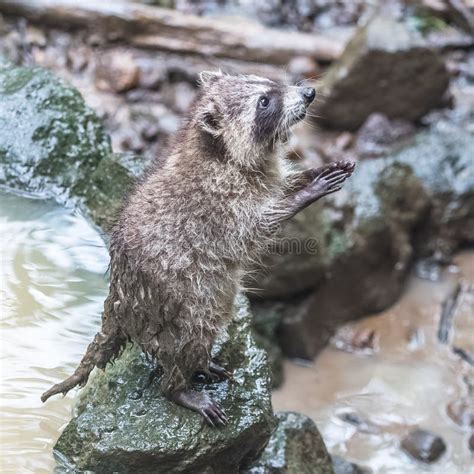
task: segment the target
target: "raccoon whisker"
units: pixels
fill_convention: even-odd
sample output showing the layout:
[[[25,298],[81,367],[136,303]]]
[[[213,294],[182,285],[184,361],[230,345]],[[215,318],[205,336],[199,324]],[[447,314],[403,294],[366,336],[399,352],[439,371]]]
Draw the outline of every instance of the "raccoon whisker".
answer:
[[[324,118],[324,117],[320,115],[307,113],[306,116],[314,118],[320,118],[320,119]]]
[[[288,66],[287,64],[284,68],[285,85],[288,86],[290,86],[290,83],[288,71]]]
[[[315,82],[316,80],[320,75],[315,75],[310,77],[301,79],[301,80],[296,83],[296,86],[298,86],[306,81],[306,82],[310,81]]]
[[[316,125],[305,119],[301,121],[305,126],[309,126],[309,127],[314,129],[315,130],[320,131],[320,128],[316,126]]]
[[[326,97],[317,97],[315,98],[315,102],[326,103],[326,102],[328,98],[328,96],[324,96]]]
[[[291,141],[289,141],[289,146],[292,152],[302,161],[305,159],[296,151],[296,150],[294,145],[291,145]],[[295,133],[291,130],[289,131],[292,137],[293,138],[297,138]]]

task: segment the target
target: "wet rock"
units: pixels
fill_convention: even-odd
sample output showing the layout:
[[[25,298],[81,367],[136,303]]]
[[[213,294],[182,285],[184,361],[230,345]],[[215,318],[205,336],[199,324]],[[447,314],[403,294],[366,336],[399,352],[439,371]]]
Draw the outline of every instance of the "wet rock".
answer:
[[[320,203],[316,203],[284,225],[276,248],[282,250],[267,257],[266,264],[271,270],[260,278],[260,297],[287,305],[289,309],[282,316],[278,332],[284,352],[290,357],[312,358],[330,339],[338,325],[370,313],[383,310],[399,297],[413,257],[427,257],[435,254],[448,255],[461,244],[473,242],[474,230],[474,175],[471,152],[474,146],[474,137],[459,127],[440,122],[429,130],[418,135],[412,144],[381,160],[368,160],[359,163],[353,176],[342,191]],[[278,248],[279,241],[293,244]]]
[[[85,192],[84,203],[90,216],[95,223],[106,229],[110,227],[122,206],[123,197],[131,187],[137,177],[141,175],[144,169],[150,161],[136,155],[135,154],[112,154],[108,155],[101,160],[95,171],[91,173],[89,182]]]
[[[278,426],[259,460],[248,469],[242,472],[248,474],[295,473],[302,474],[333,474],[332,462],[317,427],[311,419],[304,415],[292,412],[281,412],[276,415],[278,420]]]
[[[339,415],[339,418],[343,421],[352,425],[359,431],[363,433],[370,434],[376,434],[380,433],[380,429],[375,425],[369,421],[365,419],[360,415],[354,412],[347,412]]]
[[[414,135],[415,129],[413,124],[405,120],[395,119],[391,120],[384,115],[377,113],[373,113],[366,120],[358,131],[355,145],[356,149],[360,156],[367,157],[379,156],[390,150],[390,147],[395,145],[399,146],[401,140],[406,139]]]
[[[276,424],[271,408],[268,364],[264,352],[256,347],[251,331],[251,317],[247,300],[242,295],[236,299],[236,311],[233,321],[213,349],[213,355],[223,364],[233,369],[234,380],[201,387],[215,399],[221,402],[229,418],[229,425],[221,430],[207,427],[199,415],[167,401],[160,393],[157,379],[148,384],[153,365],[137,349],[128,348],[121,358],[103,372],[97,373],[82,393],[74,417],[64,430],[55,447],[61,458],[78,469],[99,472],[169,473],[186,472],[236,472],[256,459],[268,441]]]
[[[274,338],[272,339],[264,337],[259,332],[254,332],[253,336],[254,336],[257,346],[266,352],[270,369],[271,388],[274,389],[280,387],[284,381],[283,360],[283,355],[282,350]]]
[[[472,454],[473,452],[474,454],[474,433],[473,433],[469,436],[468,443],[468,447]]]
[[[462,281],[448,296],[443,303],[438,332],[438,338],[440,342],[450,345],[454,353],[455,353],[471,365],[474,365],[474,343],[472,335],[474,332],[474,286]]]
[[[285,305],[273,304],[270,302],[259,303],[254,301],[251,306],[253,315],[253,328],[255,332],[255,337],[258,345],[267,351],[269,360],[272,378],[272,388],[277,388],[283,381],[283,356],[281,347],[277,342],[277,337],[276,333],[278,325],[283,316],[281,312],[287,309]]]
[[[325,99],[318,109],[322,124],[331,127],[352,130],[356,129],[373,113],[378,112],[390,117],[413,121],[421,117],[431,109],[440,105],[449,82],[449,76],[441,59],[435,52],[424,46],[420,37],[403,24],[384,17],[376,17],[366,26],[359,30],[347,46],[340,60],[330,68],[322,81],[320,89]]]
[[[356,330],[349,326],[345,326],[340,329],[331,342],[335,348],[351,353],[362,353],[368,355],[374,354],[376,352],[378,345],[378,336],[375,330],[367,328],[363,328]]]
[[[166,66],[162,62],[146,58],[138,58],[137,63],[140,71],[139,78],[139,86],[143,88],[150,89],[157,89],[164,83],[165,83],[168,77],[167,70]]]
[[[303,216],[319,217],[320,224],[312,228],[308,226],[306,234],[300,234],[300,238],[316,240],[320,245],[317,253],[306,259],[306,266],[313,262],[313,275],[307,267],[308,277],[286,273],[285,278],[290,281],[293,276],[299,285],[310,284],[317,276],[321,279],[314,284],[315,290],[299,304],[297,310],[286,315],[280,325],[279,332],[285,353],[291,357],[312,358],[329,340],[338,325],[362,315],[381,310],[394,302],[400,294],[412,255],[409,234],[414,225],[426,211],[428,198],[421,185],[413,175],[409,167],[399,164],[385,168],[380,161],[374,169],[361,166],[347,186],[353,191],[344,197],[350,200],[334,209],[330,203],[318,204],[304,212]],[[272,275],[283,272],[283,268],[272,267]],[[301,259],[303,255],[297,254],[294,261]],[[291,292],[296,287],[290,286],[286,291]]]
[[[431,258],[422,259],[415,263],[415,273],[418,278],[435,282],[439,281],[441,277],[442,266],[440,262],[435,258]]]
[[[96,66],[95,80],[97,88],[105,91],[124,92],[137,86],[139,81],[139,69],[132,54],[125,51],[116,50],[109,53],[104,53],[100,58],[99,64]]]
[[[332,257],[325,245],[325,231],[328,227],[323,220],[323,216],[315,212],[305,212],[297,214],[293,219],[284,224],[281,238],[276,238],[273,244],[271,254],[265,258],[265,268],[271,268],[271,271],[262,271],[257,277],[257,282],[250,282],[249,287],[257,285],[260,290],[255,297],[273,298],[293,296],[313,287],[323,279],[325,271],[325,265]]]
[[[288,72],[291,76],[294,82],[301,81],[305,79],[310,79],[315,80],[321,73],[320,68],[314,59],[306,56],[297,56],[290,61],[287,67]]]
[[[447,407],[447,411],[448,415],[454,422],[460,426],[470,430],[474,429],[474,399],[466,397],[450,402]]]
[[[446,450],[446,446],[442,438],[430,432],[419,429],[410,433],[402,440],[401,445],[402,449],[408,454],[415,459],[427,463],[431,463],[437,461]]]
[[[469,364],[474,365],[474,285],[463,284],[460,291],[456,307],[455,306],[452,322],[452,336],[450,341],[454,351],[463,357]]]
[[[334,474],[366,474],[368,471],[362,468],[356,464],[348,461],[338,456],[332,456]]]
[[[104,157],[111,152],[110,141],[96,114],[86,106],[79,92],[64,83],[45,70],[38,68],[17,67],[5,62],[0,62],[0,182],[19,189],[40,193],[44,196],[64,199],[71,196],[83,196],[90,175]]]
[[[91,53],[90,49],[84,46],[80,46],[78,47],[69,49],[67,55],[67,64],[73,72],[77,73],[82,71],[86,68],[89,63],[91,57]]]

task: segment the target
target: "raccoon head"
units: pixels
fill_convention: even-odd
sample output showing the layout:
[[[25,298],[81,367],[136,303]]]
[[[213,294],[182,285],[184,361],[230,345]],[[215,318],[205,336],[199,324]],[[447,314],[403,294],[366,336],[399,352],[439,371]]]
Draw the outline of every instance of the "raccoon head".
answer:
[[[254,75],[229,75],[218,72],[204,72],[199,75],[203,94],[196,104],[194,119],[196,128],[203,134],[220,145],[231,158],[246,162],[257,160],[285,140],[290,127],[303,119],[309,106],[314,100],[316,93],[314,88],[283,85]]]

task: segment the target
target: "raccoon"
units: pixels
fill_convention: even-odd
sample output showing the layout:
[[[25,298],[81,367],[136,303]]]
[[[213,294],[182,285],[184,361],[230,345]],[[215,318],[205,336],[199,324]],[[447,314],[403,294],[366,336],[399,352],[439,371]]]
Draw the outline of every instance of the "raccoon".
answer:
[[[234,300],[244,274],[254,264],[265,249],[277,225],[325,195],[338,191],[353,171],[355,164],[349,161],[336,162],[324,167],[300,172],[292,171],[285,159],[285,142],[290,127],[303,119],[316,94],[314,88],[281,85],[267,79],[251,75],[227,75],[220,72],[202,72],[200,76],[201,92],[165,158],[154,164],[129,196],[111,235],[110,246],[110,290],[104,306],[102,326],[73,375],[42,395],[43,402],[56,393],[65,393],[77,385],[84,386],[93,367],[104,369],[107,363],[117,357],[127,342],[132,341],[155,359],[163,369],[161,388],[164,395],[174,402],[201,414],[210,426],[224,426],[228,421],[222,407],[205,393],[193,390],[193,377],[198,371],[224,380],[232,374],[211,359],[211,348],[219,330],[231,320]]]

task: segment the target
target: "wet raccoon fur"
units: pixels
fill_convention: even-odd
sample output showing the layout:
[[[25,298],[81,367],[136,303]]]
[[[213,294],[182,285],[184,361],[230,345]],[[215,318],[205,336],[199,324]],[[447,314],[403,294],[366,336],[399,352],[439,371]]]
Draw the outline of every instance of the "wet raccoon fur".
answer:
[[[127,342],[131,340],[158,361],[164,372],[160,387],[168,398],[201,414],[210,425],[225,425],[227,420],[222,408],[203,393],[192,390],[193,375],[198,371],[226,378],[231,374],[210,359],[211,347],[219,330],[231,320],[234,299],[245,270],[254,264],[266,246],[276,225],[324,195],[338,190],[354,168],[353,162],[339,162],[320,169],[292,172],[285,160],[283,142],[290,127],[304,118],[307,108],[316,94],[313,88],[283,86],[256,76],[235,76],[207,72],[201,74],[201,92],[163,162],[152,167],[130,196],[112,232],[110,243],[110,291],[105,303],[101,331],[95,336],[78,368],[70,378],[56,385],[43,395],[43,402],[55,393],[66,392],[77,385],[84,386],[93,367],[104,368],[109,361],[118,356]]]

